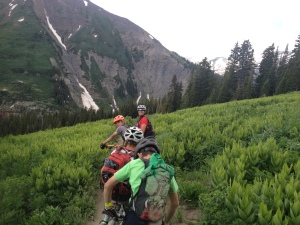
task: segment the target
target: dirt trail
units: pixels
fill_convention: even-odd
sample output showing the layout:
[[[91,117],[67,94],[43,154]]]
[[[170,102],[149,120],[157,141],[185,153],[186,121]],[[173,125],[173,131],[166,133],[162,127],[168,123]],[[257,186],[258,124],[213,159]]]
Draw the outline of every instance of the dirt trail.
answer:
[[[96,202],[97,206],[95,214],[93,219],[86,224],[89,225],[99,225],[100,222],[104,215],[103,213],[102,215],[102,212],[104,208],[103,194],[103,190],[100,190],[99,188],[99,190],[96,197]]]

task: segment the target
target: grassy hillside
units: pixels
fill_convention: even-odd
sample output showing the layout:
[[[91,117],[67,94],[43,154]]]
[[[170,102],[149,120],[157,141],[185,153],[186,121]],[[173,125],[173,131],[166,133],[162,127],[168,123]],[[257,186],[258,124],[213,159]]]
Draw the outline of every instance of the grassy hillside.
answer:
[[[300,92],[259,99],[239,101],[180,110],[174,113],[150,115],[151,121],[154,126],[163,157],[176,168],[176,176],[179,183],[181,200],[200,208],[203,212],[202,223],[211,224],[278,224],[298,224],[300,213],[298,205],[300,205],[300,163],[298,159],[300,148],[300,121],[299,117],[300,107]],[[20,136],[10,136],[0,139],[0,201],[1,215],[0,224],[43,224],[46,220],[48,224],[83,224],[92,215],[94,207],[93,197],[98,187],[101,164],[108,152],[99,148],[100,142],[104,140],[115,130],[111,120],[102,120],[96,122]],[[127,118],[127,124],[135,124],[135,119]]]
[[[9,21],[0,24],[0,77],[1,81],[0,88],[1,90],[0,95],[2,99],[2,103],[13,102],[20,100],[42,102],[50,105],[56,103],[53,94],[53,83],[55,83],[52,77],[56,72],[51,64],[49,57],[57,58],[57,56],[51,38],[39,23],[32,8],[31,1],[19,7],[16,8]],[[20,18],[27,18],[23,21],[19,21]]]

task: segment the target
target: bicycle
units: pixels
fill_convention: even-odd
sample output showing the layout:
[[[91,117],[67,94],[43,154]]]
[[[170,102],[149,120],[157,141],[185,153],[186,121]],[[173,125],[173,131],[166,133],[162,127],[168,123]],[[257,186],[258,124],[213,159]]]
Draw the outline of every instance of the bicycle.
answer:
[[[115,209],[117,216],[116,218],[113,218],[108,215],[104,213],[106,211],[101,212],[105,215],[100,223],[100,224],[111,225],[121,225],[125,216],[126,202],[128,205],[128,198],[131,196],[121,196],[117,197],[113,195],[113,208]],[[104,190],[104,183],[108,180],[110,176],[109,174],[106,174],[102,177],[100,177],[100,189]],[[120,190],[125,187],[130,188],[130,186],[128,182],[123,182],[115,186],[118,188],[115,190]],[[104,148],[109,149],[111,150],[110,154],[111,153],[117,148],[122,147],[122,145],[110,145],[106,144]],[[109,161],[105,161],[107,166],[111,168],[114,168],[115,166],[112,162],[108,160]]]
[[[113,218],[106,214],[105,213],[105,209],[102,213],[106,215],[105,216],[104,219],[108,221],[107,225],[122,225],[123,221],[125,217],[125,214],[124,203],[120,202],[113,202],[113,208],[115,209],[117,216],[118,217],[113,217]]]

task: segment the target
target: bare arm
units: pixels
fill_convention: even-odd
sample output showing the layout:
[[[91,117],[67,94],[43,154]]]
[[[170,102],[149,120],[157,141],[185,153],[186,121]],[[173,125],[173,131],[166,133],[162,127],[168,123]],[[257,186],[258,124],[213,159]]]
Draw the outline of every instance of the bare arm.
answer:
[[[169,207],[168,207],[165,219],[164,218],[165,223],[169,223],[171,219],[176,211],[177,207],[179,206],[179,202],[178,195],[177,193],[171,193],[167,196],[169,196],[170,202]]]
[[[105,183],[104,188],[104,193],[103,191],[104,201],[106,203],[110,203],[112,200],[112,191],[114,186],[120,181],[116,180],[115,176],[113,176]]]
[[[112,132],[112,135],[106,139],[103,143],[104,144],[105,144],[112,140],[117,134],[116,130],[113,134]]]
[[[147,127],[147,125],[145,124],[141,124],[140,130],[141,129],[144,134]]]

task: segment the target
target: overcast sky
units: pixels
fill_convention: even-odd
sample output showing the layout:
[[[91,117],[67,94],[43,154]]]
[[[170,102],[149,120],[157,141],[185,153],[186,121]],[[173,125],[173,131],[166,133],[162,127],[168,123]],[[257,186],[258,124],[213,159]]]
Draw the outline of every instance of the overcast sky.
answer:
[[[289,51],[293,49],[297,38],[300,33],[300,17],[298,0],[199,0],[153,0],[149,1],[137,0],[90,0],[94,3],[112,13],[128,19],[148,32],[170,51],[175,51],[180,55],[194,62],[199,62],[206,56],[209,60],[221,56],[228,58],[237,41],[240,45],[245,40],[249,40],[255,52],[256,59],[268,47],[274,43],[280,50],[284,50],[287,44],[289,44]]]

